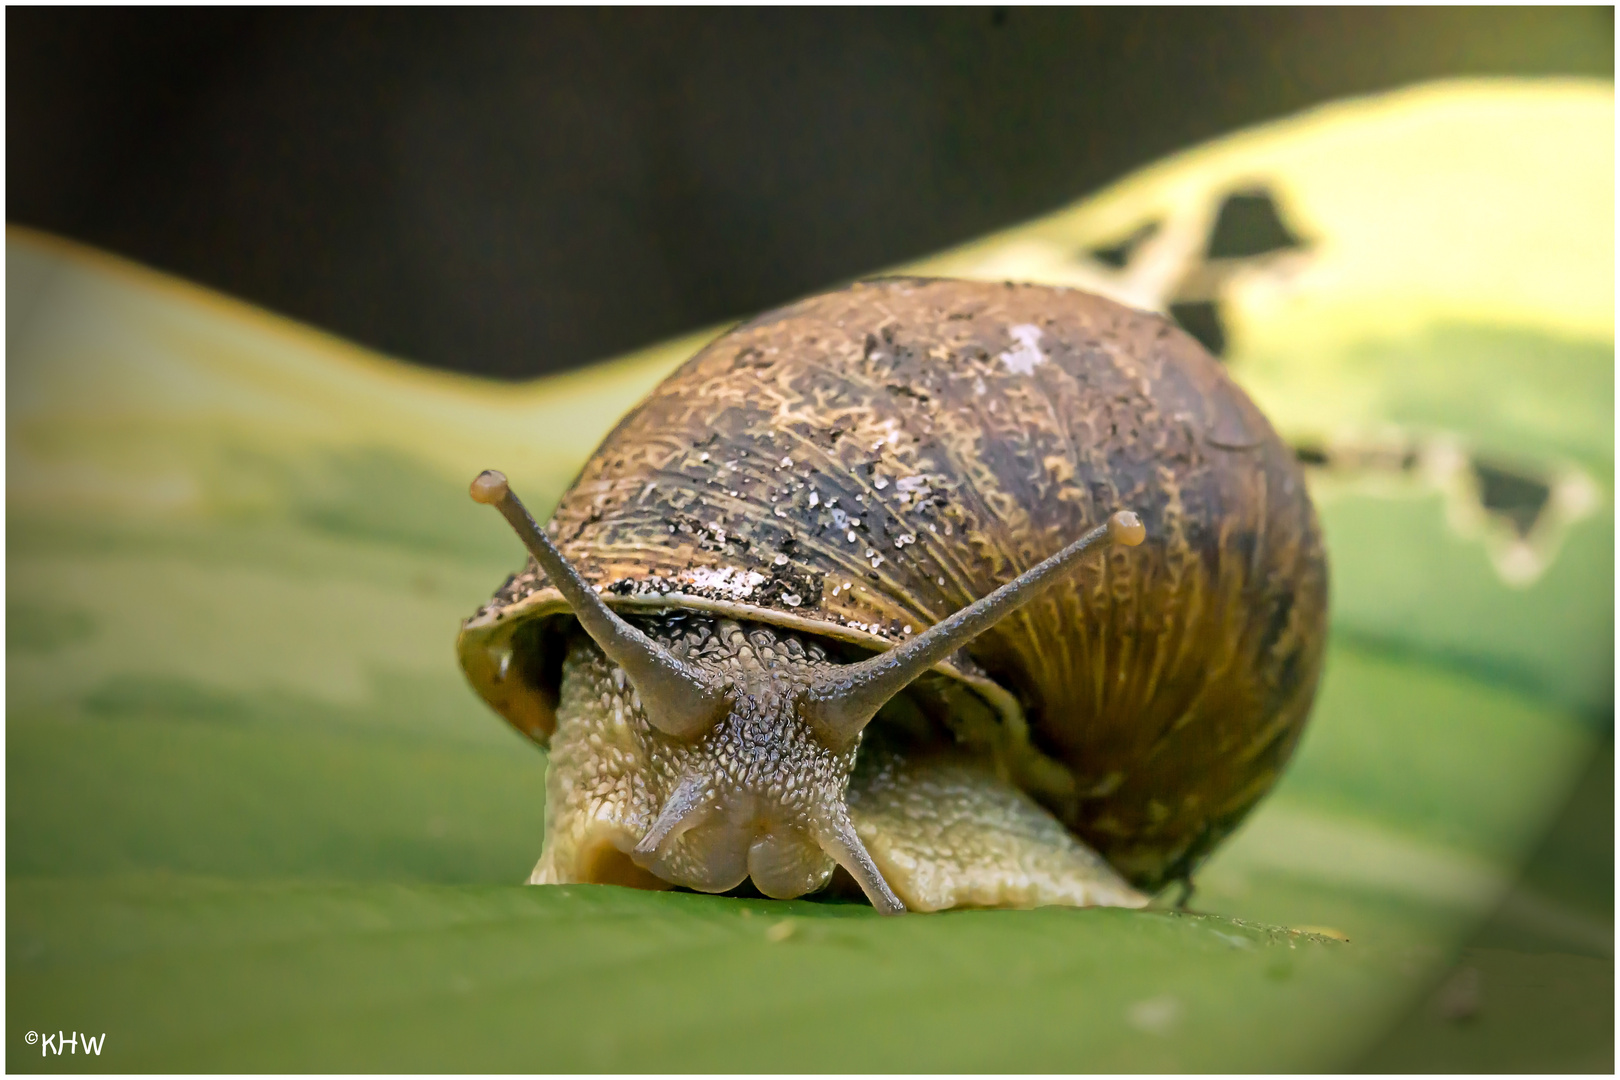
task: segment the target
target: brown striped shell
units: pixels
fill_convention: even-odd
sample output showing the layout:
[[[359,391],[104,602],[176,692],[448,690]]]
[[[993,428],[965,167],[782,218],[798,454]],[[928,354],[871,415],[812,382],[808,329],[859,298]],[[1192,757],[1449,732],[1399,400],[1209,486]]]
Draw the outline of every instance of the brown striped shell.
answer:
[[[885,279],[810,298],[737,327],[684,364],[610,433],[558,506],[550,535],[618,611],[695,608],[806,631],[868,649],[885,649],[1007,582],[1122,508],[1138,512],[1148,528],[1142,547],[1111,549],[980,637],[929,680],[938,718],[986,753],[1136,884],[1150,888],[1187,873],[1273,784],[1298,739],[1314,694],[1324,648],[1327,572],[1318,526],[1296,462],[1262,415],[1196,342],[1162,318],[1072,289],[945,280]],[[567,608],[532,563],[462,627],[459,656],[475,688],[512,723],[543,745],[551,733]]]

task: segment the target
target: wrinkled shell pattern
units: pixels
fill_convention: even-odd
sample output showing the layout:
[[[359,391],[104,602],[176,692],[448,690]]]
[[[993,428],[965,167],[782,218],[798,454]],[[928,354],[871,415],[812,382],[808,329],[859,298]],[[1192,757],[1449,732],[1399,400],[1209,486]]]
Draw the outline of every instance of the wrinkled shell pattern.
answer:
[[[557,509],[550,534],[620,612],[691,607],[786,626],[877,650],[902,641],[1030,568],[1120,509],[1136,510],[1148,528],[1141,548],[1111,548],[937,669],[987,702],[1000,727],[1001,767],[1137,885],[1151,889],[1188,873],[1273,784],[1298,740],[1315,691],[1324,644],[1327,573],[1318,526],[1296,461],[1262,415],[1196,342],[1165,320],[1073,289],[941,280],[885,279],[814,297],[742,324],[684,364],[608,436]],[[552,730],[566,608],[532,563],[463,626],[460,657],[478,691],[515,726],[543,744]]]

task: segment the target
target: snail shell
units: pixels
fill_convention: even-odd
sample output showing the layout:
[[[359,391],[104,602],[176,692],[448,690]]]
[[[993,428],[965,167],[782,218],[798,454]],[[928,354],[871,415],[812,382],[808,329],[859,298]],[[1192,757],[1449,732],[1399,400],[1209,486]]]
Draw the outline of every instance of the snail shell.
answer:
[[[924,680],[937,717],[1136,885],[1149,890],[1187,875],[1273,784],[1299,738],[1316,688],[1324,646],[1327,575],[1319,528],[1296,461],[1263,416],[1196,342],[1164,319],[1073,289],[943,280],[883,279],[814,297],[757,318],[720,337],[676,371],[610,433],[560,503],[548,534],[615,611],[701,610],[876,651],[893,647],[1026,571],[1123,507],[1138,512],[1147,528],[1141,547],[1109,549],[977,638]],[[552,733],[568,608],[532,562],[462,627],[458,652],[474,687],[511,724],[543,745]]]

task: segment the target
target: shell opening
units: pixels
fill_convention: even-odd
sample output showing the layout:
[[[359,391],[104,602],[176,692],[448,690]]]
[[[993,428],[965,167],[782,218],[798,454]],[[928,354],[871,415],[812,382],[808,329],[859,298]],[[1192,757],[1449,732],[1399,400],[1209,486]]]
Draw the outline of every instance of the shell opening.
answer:
[[[727,705],[725,688],[712,686],[699,674],[612,611],[542,531],[499,471],[485,470],[472,483],[470,491],[475,501],[493,506],[503,515],[570,607],[580,625],[604,653],[623,668],[646,706],[648,722],[675,737],[693,737],[713,726]]]

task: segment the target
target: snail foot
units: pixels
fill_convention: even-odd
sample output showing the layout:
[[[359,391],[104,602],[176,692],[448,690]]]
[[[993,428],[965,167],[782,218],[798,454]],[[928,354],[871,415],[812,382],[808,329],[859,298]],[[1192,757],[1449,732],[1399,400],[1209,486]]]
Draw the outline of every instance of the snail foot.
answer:
[[[1032,908],[1046,905],[1144,907],[1150,899],[1130,886],[1104,859],[1067,832],[1058,820],[1011,783],[998,777],[991,763],[948,750],[912,756],[874,747],[872,754],[863,754],[846,795],[851,821],[882,876],[910,911],[936,911],[956,907]]]

